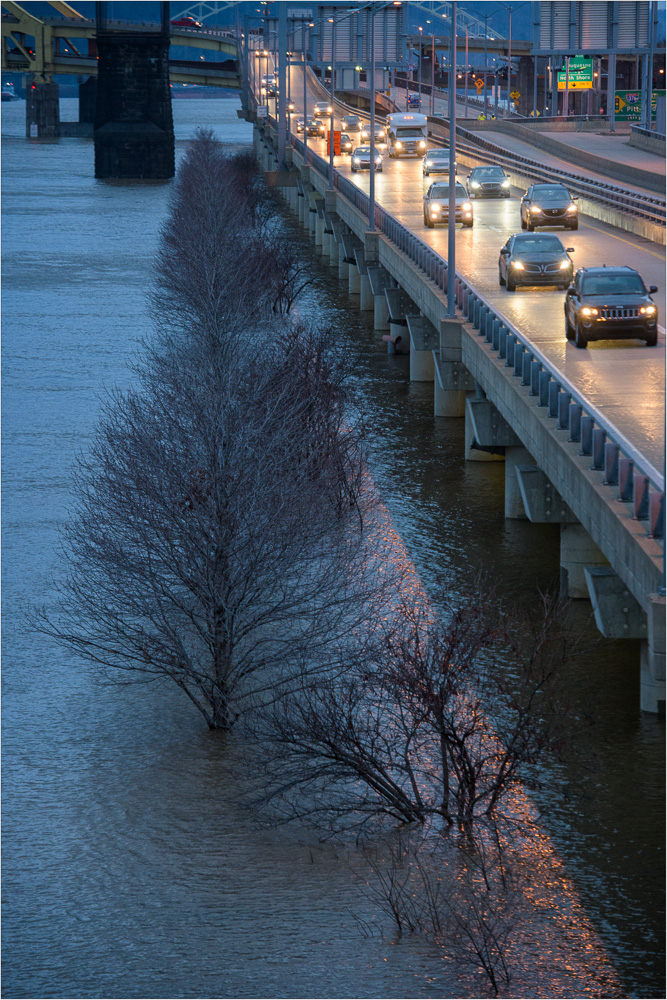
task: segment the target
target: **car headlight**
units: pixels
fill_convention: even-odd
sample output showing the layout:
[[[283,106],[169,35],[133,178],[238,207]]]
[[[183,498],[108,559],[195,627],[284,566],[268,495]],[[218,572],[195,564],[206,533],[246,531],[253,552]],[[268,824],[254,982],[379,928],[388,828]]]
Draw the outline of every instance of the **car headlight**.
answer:
[[[435,204],[431,206],[430,210],[432,215],[436,215],[440,213],[441,209],[440,205]]]
[[[577,208],[576,204],[572,203],[574,204],[569,205],[567,209],[568,213],[572,213],[577,212]]]
[[[646,306],[640,307],[640,313],[647,315],[654,315],[658,309],[653,305]]]
[[[501,186],[504,188],[509,188],[510,186],[510,181],[507,179],[506,179],[502,182]]]
[[[432,161],[428,161],[427,159],[426,164],[426,165],[428,168],[432,168],[434,164],[433,163]]]
[[[471,188],[476,189],[477,189],[480,187],[480,183],[478,182],[471,182]]]
[[[534,213],[539,213],[542,211],[540,207],[535,205],[534,205],[530,207],[530,211]]]
[[[357,157],[353,157],[353,161],[352,162],[356,165],[360,165],[361,162],[359,158]]]
[[[570,267],[572,263],[570,260],[563,260],[560,265],[561,270],[562,269],[566,269]]]
[[[418,145],[420,149],[424,149],[426,146],[426,142],[422,140],[423,141],[420,141]]]
[[[597,308],[589,307],[582,307],[582,315],[587,316],[596,316],[600,313]]]
[[[472,207],[471,203],[467,202],[466,202],[462,204],[461,209],[464,212],[470,212],[472,211]]]
[[[376,166],[380,166],[382,163],[382,161],[380,157],[379,157],[375,159],[375,164]]]
[[[403,144],[399,141],[397,141],[396,144],[396,148],[400,149],[403,148]]]
[[[513,267],[519,270],[523,270],[524,269],[524,265],[519,261],[513,261],[511,262]]]

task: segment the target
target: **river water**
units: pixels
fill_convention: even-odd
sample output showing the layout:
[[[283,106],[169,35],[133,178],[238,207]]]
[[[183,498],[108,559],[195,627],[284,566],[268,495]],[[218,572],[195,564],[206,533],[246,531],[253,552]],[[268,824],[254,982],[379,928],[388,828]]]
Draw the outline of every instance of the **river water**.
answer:
[[[450,968],[426,941],[394,938],[350,873],[363,865],[353,847],[325,846],[292,829],[260,830],[233,802],[250,762],[244,746],[209,733],[177,691],[155,685],[104,685],[86,666],[25,626],[25,609],[51,600],[50,582],[61,570],[57,532],[68,510],[70,465],[94,428],[103,387],[128,384],[128,365],[151,326],[144,295],[171,185],[94,181],[92,140],[37,141],[23,139],[25,105],[2,105],[3,401],[3,881],[3,997],[469,997],[486,995],[477,970]],[[662,896],[664,887],[664,729],[659,719],[638,712],[638,649],[634,643],[601,642],[569,678],[571,699],[594,723],[582,736],[582,767],[553,767],[551,789],[538,799],[548,837],[580,908],[582,937],[593,935],[597,943],[573,979],[564,973],[566,954],[536,981],[518,977],[512,996],[664,996]],[[389,355],[295,224],[286,219],[312,263],[313,281],[300,307],[332,325],[341,348],[354,356],[358,382],[377,433],[373,471],[424,585],[436,596],[440,580],[457,592],[484,566],[504,592],[524,600],[559,574],[556,529],[503,519],[503,466],[463,462],[462,421],[432,418],[432,386],[409,384],[407,359]],[[249,145],[252,129],[236,117],[236,100],[178,100],[173,102],[178,154],[197,126],[210,126],[229,145]],[[588,605],[571,613],[596,642]],[[62,101],[61,118],[75,120],[76,101]]]

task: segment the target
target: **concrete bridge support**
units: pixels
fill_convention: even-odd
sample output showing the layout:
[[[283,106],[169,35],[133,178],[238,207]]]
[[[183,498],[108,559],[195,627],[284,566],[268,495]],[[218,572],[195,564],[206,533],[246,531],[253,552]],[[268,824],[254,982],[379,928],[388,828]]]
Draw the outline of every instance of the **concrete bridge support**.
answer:
[[[367,271],[374,302],[374,330],[379,331],[389,331],[389,308],[385,294],[387,288],[395,287],[395,283],[387,270],[379,265],[369,265]]]
[[[374,311],[374,298],[370,282],[364,248],[355,249],[355,258],[359,275],[360,312]]]
[[[647,612],[647,621],[648,639],[641,642],[640,653],[641,675],[641,710],[665,715],[665,664],[667,655],[666,632],[666,601],[664,596],[652,595]]]
[[[26,138],[57,138],[60,134],[59,99],[59,88],[57,84],[52,82],[41,82],[34,80],[26,90]]]
[[[477,397],[466,398],[465,419],[465,457],[467,461],[484,462],[493,462],[504,461],[506,448],[511,448],[520,445],[520,441],[509,425],[491,402],[486,399],[481,387],[476,386]]]
[[[586,570],[592,567],[607,567],[609,562],[582,525],[578,523],[562,523],[560,529],[560,564],[561,594],[573,599],[589,599],[590,595],[586,577]]]
[[[410,381],[433,382],[435,378],[435,367],[433,357],[433,353],[439,344],[439,333],[428,319],[420,315],[407,315],[406,319],[410,341]]]
[[[434,387],[434,416],[465,417],[466,393],[474,389],[474,380],[462,361],[461,339],[464,320],[460,318],[448,318],[440,320],[440,329],[439,333],[440,345],[439,351],[434,351],[435,378]]]
[[[175,173],[174,137],[169,80],[169,25],[163,11],[163,31],[115,33],[98,24],[97,34],[98,64],[98,80],[94,135],[95,155],[95,177],[103,179],[170,179]]]

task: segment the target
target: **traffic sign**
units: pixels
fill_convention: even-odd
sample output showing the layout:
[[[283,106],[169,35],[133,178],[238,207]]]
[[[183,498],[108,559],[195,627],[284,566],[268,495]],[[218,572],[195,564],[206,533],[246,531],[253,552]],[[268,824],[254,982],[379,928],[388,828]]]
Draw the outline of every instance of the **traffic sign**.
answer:
[[[629,91],[627,90],[615,91],[615,115],[618,120],[625,121],[641,121],[643,116],[642,110],[642,90],[637,90]],[[652,117],[655,118],[657,97],[665,95],[665,90],[654,90],[652,93]]]
[[[578,56],[568,57],[569,65],[569,70],[565,69],[558,71],[557,77],[558,83],[558,90],[566,90],[566,80],[568,90],[581,90],[593,88],[593,73],[592,58]]]
[[[267,118],[269,114],[269,107],[267,106],[257,105],[257,118]]]
[[[521,96],[519,91],[513,90],[510,94],[510,96],[511,100],[515,102],[519,100],[520,96]]]
[[[482,78],[478,78],[475,82],[475,85],[479,94],[484,87],[484,82]]]
[[[341,155],[341,132],[334,129],[333,136],[333,141],[334,155]],[[327,129],[327,153],[330,154],[331,131]]]

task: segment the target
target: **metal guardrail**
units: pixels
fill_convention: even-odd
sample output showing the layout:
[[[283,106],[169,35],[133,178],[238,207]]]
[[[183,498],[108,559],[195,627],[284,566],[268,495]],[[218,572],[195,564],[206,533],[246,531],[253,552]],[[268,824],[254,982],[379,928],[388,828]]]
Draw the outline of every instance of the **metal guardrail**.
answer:
[[[655,130],[641,125],[631,125],[631,132],[635,132],[638,134],[665,142],[666,139],[666,135]]]
[[[479,156],[481,149],[491,154],[483,158],[509,169],[516,169],[522,165],[533,179],[549,182],[559,179],[565,184],[571,192],[608,205],[616,209],[645,219],[658,225],[664,226],[666,222],[666,208],[665,199],[627,191],[612,184],[596,181],[553,167],[546,169],[539,163],[519,154],[509,153],[508,150],[489,141],[464,128],[457,128],[457,147],[461,152]],[[448,119],[428,117],[430,123],[448,127]]]
[[[512,367],[521,385],[530,386],[530,395],[535,397],[537,406],[548,408],[548,416],[557,420],[557,427],[568,431],[568,441],[580,444],[579,455],[591,457],[591,469],[601,471],[603,484],[618,488],[618,500],[632,505],[633,519],[647,522],[647,537],[665,539],[665,478],[615,426],[604,414],[587,399],[529,339],[503,317],[464,277],[457,273],[455,279],[455,292],[458,309],[504,362],[506,367]],[[375,205],[375,226],[433,281],[444,295],[448,291],[448,264],[443,257],[383,208]],[[368,196],[347,178],[335,170],[333,183],[341,195],[367,216],[370,205]],[[306,161],[324,177],[328,176],[328,163],[308,147]],[[302,153],[306,150],[302,141],[292,136],[292,146]]]

